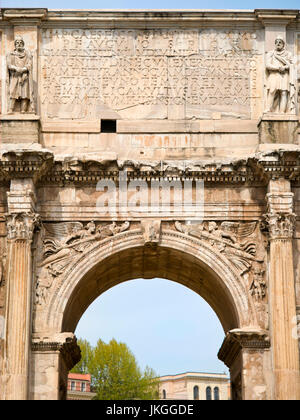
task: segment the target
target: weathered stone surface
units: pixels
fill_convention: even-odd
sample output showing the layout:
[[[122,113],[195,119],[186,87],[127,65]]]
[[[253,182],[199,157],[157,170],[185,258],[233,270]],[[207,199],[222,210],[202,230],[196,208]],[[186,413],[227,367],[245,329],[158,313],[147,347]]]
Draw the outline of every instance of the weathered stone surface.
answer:
[[[19,114],[18,116],[13,115],[0,117],[1,131],[1,143],[18,144],[26,144],[39,143],[40,127],[39,117],[30,114],[26,115]]]

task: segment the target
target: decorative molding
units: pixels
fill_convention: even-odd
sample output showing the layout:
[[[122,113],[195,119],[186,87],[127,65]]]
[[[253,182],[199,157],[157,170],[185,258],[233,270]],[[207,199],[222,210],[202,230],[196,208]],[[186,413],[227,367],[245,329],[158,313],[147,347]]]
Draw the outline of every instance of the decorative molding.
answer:
[[[68,370],[72,369],[81,359],[81,352],[80,348],[77,343],[77,340],[74,334],[70,333],[62,333],[56,335],[52,337],[37,337],[33,339],[31,346],[31,350],[34,352],[45,352],[49,353],[58,352],[60,353],[65,363]]]
[[[270,349],[270,340],[268,332],[264,330],[255,330],[244,328],[246,329],[234,329],[228,332],[218,353],[218,358],[225,363],[226,366],[230,368],[238,356],[241,350],[260,351],[264,351]]]
[[[48,172],[53,163],[54,158],[53,154],[47,151],[26,150],[19,150],[19,151],[15,149],[14,151],[5,151],[1,154],[0,159],[0,175],[2,175],[4,179],[8,180],[17,179],[32,178],[36,182],[46,173]]]

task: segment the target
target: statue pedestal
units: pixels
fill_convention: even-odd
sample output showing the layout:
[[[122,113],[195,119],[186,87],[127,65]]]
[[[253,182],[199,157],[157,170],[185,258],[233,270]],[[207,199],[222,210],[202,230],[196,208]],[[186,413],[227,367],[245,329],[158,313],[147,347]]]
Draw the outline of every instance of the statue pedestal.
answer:
[[[259,143],[292,144],[298,144],[298,135],[299,117],[295,115],[268,113],[264,113],[258,124],[259,139]]]
[[[1,142],[4,143],[22,144],[27,143],[39,143],[40,125],[40,117],[34,114],[9,114],[0,116],[1,138]]]

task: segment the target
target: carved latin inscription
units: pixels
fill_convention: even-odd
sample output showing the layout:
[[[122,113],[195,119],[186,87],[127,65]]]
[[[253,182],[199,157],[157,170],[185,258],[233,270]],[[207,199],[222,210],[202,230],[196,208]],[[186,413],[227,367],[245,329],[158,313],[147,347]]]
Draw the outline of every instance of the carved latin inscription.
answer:
[[[131,108],[190,104],[191,108],[195,107],[203,112],[222,111],[229,113],[235,112],[240,116],[250,115],[251,100],[258,97],[257,82],[257,62],[259,58],[257,36],[256,32],[229,31],[225,32],[193,29],[188,30],[168,29],[159,30],[45,29],[42,33],[41,66],[41,100],[44,112],[48,118],[65,117],[86,118],[107,107],[121,113],[129,112]]]

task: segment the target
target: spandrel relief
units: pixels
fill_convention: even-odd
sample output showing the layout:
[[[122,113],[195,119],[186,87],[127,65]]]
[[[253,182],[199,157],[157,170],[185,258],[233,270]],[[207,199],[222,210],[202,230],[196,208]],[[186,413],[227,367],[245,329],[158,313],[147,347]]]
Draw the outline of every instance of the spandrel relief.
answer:
[[[120,30],[50,29],[42,30],[42,42],[40,54],[41,71],[40,76],[42,115],[49,119],[69,118],[82,119],[92,119],[106,111],[114,111],[117,118],[172,118],[172,112],[176,109],[176,118],[211,118],[216,112],[220,114],[220,118],[251,118],[259,112],[262,95],[260,85],[263,79],[259,69],[262,65],[260,31],[201,30],[193,27],[193,29],[133,30]]]
[[[99,242],[105,239],[116,235],[129,229],[129,222],[118,223],[114,222],[110,224],[101,225],[97,224],[97,226],[93,220],[85,225],[80,222],[58,223],[43,225],[43,252],[38,269],[38,276],[36,285],[35,304],[42,305],[46,303],[49,290],[55,278],[60,277],[69,267],[74,265],[79,257],[80,258],[94,248],[99,246]]]

